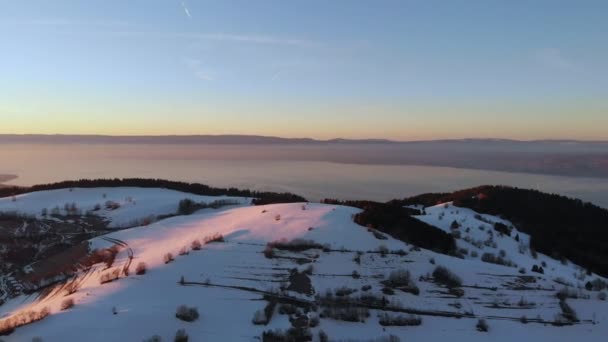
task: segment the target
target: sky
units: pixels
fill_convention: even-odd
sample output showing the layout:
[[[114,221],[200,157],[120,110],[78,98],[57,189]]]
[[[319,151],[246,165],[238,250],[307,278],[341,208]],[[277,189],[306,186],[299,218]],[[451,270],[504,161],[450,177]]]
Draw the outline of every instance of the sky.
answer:
[[[603,0],[468,1],[400,0],[216,1],[130,0],[80,1],[0,0],[0,134],[101,134],[116,135],[253,134],[289,137],[337,138],[384,138],[402,140],[461,138],[563,139],[608,140],[608,2]]]

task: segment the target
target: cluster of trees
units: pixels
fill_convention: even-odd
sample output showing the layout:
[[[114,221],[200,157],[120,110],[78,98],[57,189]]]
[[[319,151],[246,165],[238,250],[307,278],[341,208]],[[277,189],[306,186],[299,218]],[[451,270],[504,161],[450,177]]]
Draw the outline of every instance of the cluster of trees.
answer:
[[[390,202],[397,205],[405,205],[420,204],[429,206],[451,201],[457,206],[469,208],[481,213],[500,216],[513,222],[517,228],[531,236],[531,248],[558,259],[568,259],[577,264],[604,276],[608,276],[608,210],[583,201],[554,194],[549,194],[538,191],[505,186],[482,186],[450,193],[425,194],[401,200],[397,200]]]
[[[306,202],[306,198],[290,193],[285,193],[265,192],[233,188],[215,188],[204,184],[173,181],[158,179],[128,178],[115,178],[113,179],[85,179],[37,185],[29,187],[20,187],[16,186],[4,187],[0,187],[0,197],[7,197],[37,191],[53,190],[79,187],[80,188],[115,187],[164,188],[198,195],[215,196],[223,195],[255,198],[253,204],[260,205],[278,203],[283,203]]]
[[[428,249],[445,254],[455,254],[457,250],[455,240],[453,236],[433,226],[427,224],[413,217],[419,211],[406,208],[401,206],[388,203],[366,202],[359,202],[362,206],[363,211],[355,216],[354,221],[363,226],[369,227],[390,235],[395,238],[415,245],[419,247]],[[347,206],[352,202],[346,202]]]

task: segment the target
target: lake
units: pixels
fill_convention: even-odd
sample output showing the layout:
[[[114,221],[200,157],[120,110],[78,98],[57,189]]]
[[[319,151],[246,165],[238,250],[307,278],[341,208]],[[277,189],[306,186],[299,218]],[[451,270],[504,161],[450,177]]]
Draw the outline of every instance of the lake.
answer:
[[[216,145],[123,145],[77,144],[73,145],[3,144],[0,149],[0,175],[18,175],[16,179],[10,180],[5,184],[29,185],[59,181],[68,179],[124,177],[159,178],[202,183],[219,187],[233,187],[297,193],[313,201],[325,198],[386,200],[429,192],[445,192],[485,184],[501,184],[533,189],[575,197],[608,208],[608,179],[572,177],[440,167],[407,165],[375,165],[339,163],[309,160],[298,160],[298,156],[273,158],[271,154],[259,154],[259,147],[242,146],[226,148]]]

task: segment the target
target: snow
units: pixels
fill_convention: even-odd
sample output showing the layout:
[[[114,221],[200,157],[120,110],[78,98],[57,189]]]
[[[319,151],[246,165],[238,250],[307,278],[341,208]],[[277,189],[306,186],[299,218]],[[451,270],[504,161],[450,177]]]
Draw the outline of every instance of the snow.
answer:
[[[117,231],[90,241],[92,248],[110,247],[116,239],[129,245],[118,254],[113,268],[120,268],[129,262],[128,251],[134,254],[130,275],[103,285],[99,282],[104,266],[100,264],[80,275],[81,288],[69,297],[75,299],[76,307],[60,312],[61,302],[66,298],[60,289],[41,299],[34,295],[15,298],[0,306],[0,316],[5,317],[18,312],[50,307],[52,315],[42,321],[19,328],[9,336],[1,337],[5,341],[28,341],[39,335],[45,341],[141,341],[156,334],[171,342],[177,329],[185,329],[193,341],[255,341],[264,330],[290,327],[286,316],[276,313],[268,326],[257,326],[250,323],[255,312],[266,305],[260,294],[236,288],[253,288],[264,291],[278,288],[291,268],[303,269],[308,267],[284,258],[267,259],[262,252],[269,241],[301,238],[329,245],[330,252],[317,249],[299,253],[280,251],[280,256],[309,257],[314,268],[311,278],[316,293],[345,286],[361,291],[362,285],[372,285],[371,293],[381,294],[381,282],[393,270],[408,269],[421,290],[419,296],[399,291],[389,299],[411,309],[470,313],[487,319],[491,331],[482,334],[474,329],[478,318],[452,318],[423,315],[421,327],[383,327],[378,324],[378,310],[372,310],[367,323],[353,323],[324,319],[315,331],[322,329],[333,339],[365,340],[393,334],[405,340],[454,341],[572,340],[603,341],[608,331],[608,309],[606,303],[596,300],[597,293],[582,291],[591,295],[591,299],[567,300],[583,320],[596,320],[599,324],[588,323],[562,327],[532,323],[523,326],[517,319],[522,316],[552,320],[560,308],[554,293],[562,287],[553,280],[558,277],[577,286],[597,275],[580,280],[580,268],[570,263],[566,265],[541,254],[535,260],[528,249],[520,253],[520,244],[527,245],[530,237],[519,231],[519,242],[493,231],[491,222],[511,223],[490,215],[479,215],[473,211],[448,204],[427,208],[419,219],[449,232],[452,221],[459,221],[462,238],[457,240],[459,247],[498,255],[501,248],[518,268],[485,263],[470,253],[462,259],[422,250],[389,237],[385,240],[376,239],[367,229],[354,223],[351,218],[359,209],[335,205],[294,203],[201,210],[190,216],[176,216],[146,226]],[[177,202],[185,197],[207,202],[216,199],[159,189],[120,188],[116,189],[81,189],[49,191],[20,196],[16,202],[0,201],[0,210],[14,210],[34,214],[56,202],[75,201],[83,208],[91,208],[105,196],[112,200],[122,200],[120,210],[102,213],[116,225],[151,214],[157,215],[175,212]],[[433,272],[436,265],[444,265],[463,279],[466,295],[460,299],[444,295],[445,289],[432,282],[418,279]],[[204,245],[202,249],[179,257],[179,249],[215,234],[223,234],[225,242]],[[519,290],[508,288],[507,283],[521,276],[518,267],[525,267],[527,276],[536,276],[535,289]],[[182,322],[174,317],[176,307],[182,304],[197,307],[201,317],[193,323]],[[492,308],[493,303],[517,303],[521,298],[537,304],[532,308],[511,307],[507,309]],[[463,239],[486,240],[491,230],[496,246],[478,248]],[[374,252],[384,245],[390,250],[406,250],[408,255],[389,254],[385,258]],[[134,275],[135,265],[144,261],[149,268],[145,275]],[[532,266],[545,261],[545,275],[529,272]],[[181,286],[179,282],[182,275],[187,282],[209,283],[216,286],[193,285]],[[168,264],[163,263],[164,253],[172,253],[176,260]],[[289,293],[293,297],[314,301],[314,296]],[[360,265],[352,261],[357,251],[363,252]],[[351,275],[356,270],[362,277],[355,280]],[[137,204],[123,200],[131,195]],[[493,316],[510,317],[515,320],[498,319]],[[462,306],[461,310],[451,306],[457,302]]]
[[[119,227],[128,226],[132,223],[146,218],[152,215],[156,216],[176,213],[179,201],[187,198],[197,202],[210,203],[217,200],[233,200],[245,204],[250,203],[250,199],[237,197],[217,196],[200,196],[167,189],[158,189],[127,187],[122,188],[77,188],[35,192],[16,196],[16,202],[11,198],[0,198],[0,211],[21,213],[41,217],[44,208],[50,214],[54,208],[58,208],[61,214],[65,214],[64,206],[74,203],[81,214],[94,210],[97,205],[101,208],[96,214],[104,217],[110,221],[110,227]],[[106,202],[117,203],[120,207],[114,210],[106,209]]]

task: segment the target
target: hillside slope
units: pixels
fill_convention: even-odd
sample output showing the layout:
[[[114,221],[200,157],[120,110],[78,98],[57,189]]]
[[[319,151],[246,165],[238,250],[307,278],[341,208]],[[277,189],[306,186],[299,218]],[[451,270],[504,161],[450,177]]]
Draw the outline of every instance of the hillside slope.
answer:
[[[172,341],[178,329],[184,329],[192,341],[256,341],[269,330],[306,326],[316,342],[322,329],[331,339],[365,341],[392,336],[405,340],[443,341],[448,340],[487,341],[537,340],[570,341],[575,339],[602,341],[608,332],[608,307],[595,288],[585,289],[586,282],[598,279],[594,284],[604,284],[606,280],[568,262],[564,264],[539,253],[535,257],[528,247],[529,235],[515,229],[512,222],[447,203],[426,208],[417,218],[455,236],[460,258],[441,254],[405,243],[380,232],[354,224],[353,218],[360,210],[352,207],[307,203],[261,205],[202,209],[192,215],[172,217],[140,227],[117,231],[89,240],[91,249],[101,250],[112,248],[117,251],[114,262],[94,264],[81,270],[67,283],[59,284],[44,291],[11,299],[0,307],[0,326],[26,321],[25,317],[45,318],[37,322],[19,327],[9,335],[0,337],[4,341],[29,341],[36,336],[46,341],[141,341],[158,334],[165,341]],[[191,323],[176,318],[176,308],[181,305],[196,308],[200,316]],[[108,197],[122,197],[133,189],[103,189]],[[500,256],[503,265],[481,261],[484,253]],[[121,213],[121,220],[134,219],[144,213],[139,211]],[[481,318],[487,322],[490,331],[480,332],[475,328]],[[27,197],[17,201],[36,212],[34,202],[27,204]],[[75,301],[73,307],[61,311],[66,299]],[[438,266],[445,266],[454,276],[436,271]],[[145,274],[136,274],[140,262],[146,265]],[[565,288],[565,300],[558,299],[555,294]],[[531,271],[534,266],[543,267],[543,274]],[[569,314],[563,303],[576,312],[576,318]],[[293,329],[292,334],[305,334],[305,329]],[[163,210],[162,205],[149,210]],[[89,201],[82,195],[82,203]]]

